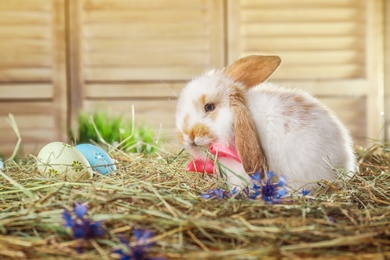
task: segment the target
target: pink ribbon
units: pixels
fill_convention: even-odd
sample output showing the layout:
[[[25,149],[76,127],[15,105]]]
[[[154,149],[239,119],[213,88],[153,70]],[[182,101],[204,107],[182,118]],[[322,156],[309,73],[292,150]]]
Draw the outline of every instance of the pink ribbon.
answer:
[[[214,161],[212,158],[208,157],[205,160],[200,158],[195,158],[189,163],[187,167],[187,171],[194,172],[213,174],[214,172]],[[211,146],[208,151],[217,158],[214,159],[223,158],[230,158],[240,163],[242,163],[236,150],[230,147],[216,144]]]

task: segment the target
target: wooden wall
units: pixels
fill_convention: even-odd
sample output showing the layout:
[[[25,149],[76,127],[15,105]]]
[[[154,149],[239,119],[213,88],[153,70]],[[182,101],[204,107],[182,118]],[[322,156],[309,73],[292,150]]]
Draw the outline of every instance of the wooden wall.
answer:
[[[305,89],[318,97],[332,108],[349,128],[357,143],[366,143],[366,137],[381,138],[383,122],[383,51],[383,0],[293,0],[104,0],[83,0],[77,1],[55,0],[0,0],[0,127],[0,153],[9,153],[15,142],[15,136],[5,120],[8,113],[14,113],[24,139],[23,143],[29,152],[49,141],[66,140],[66,127],[76,128],[75,117],[80,110],[105,110],[113,114],[131,115],[131,106],[135,104],[136,122],[145,122],[157,128],[162,126],[168,136],[172,133],[177,96],[186,81],[208,69],[215,67],[222,67],[243,55],[254,53],[276,54],[282,57],[283,63],[271,80],[289,87]]]
[[[8,114],[13,113],[15,117],[23,139],[22,145],[25,151],[35,150],[45,144],[49,140],[65,140],[67,113],[67,91],[65,53],[65,14],[64,10],[65,0],[33,0],[29,1],[21,0],[0,0],[0,128],[0,154],[8,154],[14,149],[17,138],[7,121]]]
[[[385,135],[385,140],[388,141],[390,140],[390,3],[389,1],[385,1],[385,18],[384,16],[385,24],[385,39],[384,44],[385,42],[384,64],[384,81],[385,85],[384,89],[385,99],[385,118],[386,122],[385,129],[386,130]]]

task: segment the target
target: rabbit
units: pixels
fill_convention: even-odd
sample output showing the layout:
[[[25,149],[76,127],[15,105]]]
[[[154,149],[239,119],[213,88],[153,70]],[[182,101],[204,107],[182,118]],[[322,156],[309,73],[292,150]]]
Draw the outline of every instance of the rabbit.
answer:
[[[337,117],[314,97],[303,91],[280,87],[266,81],[279,66],[282,60],[277,56],[251,55],[237,60],[223,69],[209,71],[189,82],[182,90],[177,102],[176,123],[178,138],[185,148],[194,158],[187,169],[193,171],[204,171],[201,165],[206,165],[208,160],[217,161],[224,167],[213,166],[208,163],[207,173],[219,173],[222,168],[229,186],[245,188],[249,183],[251,174],[260,171],[263,177],[266,170],[271,171],[278,176],[284,177],[291,189],[303,188],[316,190],[319,186],[317,182],[321,180],[334,181],[338,176],[337,170],[341,169],[346,179],[352,178],[356,167],[351,135]]]

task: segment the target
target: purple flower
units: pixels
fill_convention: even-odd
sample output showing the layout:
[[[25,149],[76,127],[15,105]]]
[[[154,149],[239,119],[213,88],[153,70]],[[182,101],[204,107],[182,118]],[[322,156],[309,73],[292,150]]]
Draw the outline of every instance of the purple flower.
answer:
[[[64,226],[71,228],[72,236],[74,239],[78,239],[82,238],[86,240],[94,238],[104,236],[104,230],[101,225],[101,222],[94,222],[88,219],[84,218],[84,217],[87,212],[88,208],[86,204],[79,203],[75,203],[73,211],[74,217],[65,209],[62,216],[64,221]]]
[[[124,238],[120,236],[119,238],[122,244],[125,245],[127,250],[117,249],[112,251],[120,256],[119,260],[161,260],[165,258],[154,258],[148,257],[148,254],[146,250],[148,248],[154,244],[153,242],[148,242],[147,240],[153,236],[153,233],[150,231],[139,229],[133,229],[133,231],[135,238],[135,245],[131,246],[129,242]]]

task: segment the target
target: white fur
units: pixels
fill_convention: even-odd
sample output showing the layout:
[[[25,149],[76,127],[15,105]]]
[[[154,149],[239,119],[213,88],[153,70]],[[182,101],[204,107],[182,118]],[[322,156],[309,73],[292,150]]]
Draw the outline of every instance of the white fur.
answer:
[[[248,90],[245,95],[248,107],[253,117],[270,170],[279,175],[284,176],[293,188],[299,188],[306,184],[305,188],[314,188],[318,186],[314,183],[323,179],[332,181],[338,176],[334,169],[342,169],[347,173],[345,177],[352,177],[355,171],[355,159],[352,147],[352,140],[347,130],[336,117],[315,98],[302,91],[280,88],[270,83],[264,83]],[[224,145],[234,145],[233,120],[228,101],[234,82],[225,76],[222,71],[212,71],[193,80],[185,87],[179,99],[176,118],[176,124],[179,132],[183,131],[183,120],[186,115],[190,115],[190,125],[200,123],[205,125],[211,129],[216,138],[201,142],[203,148],[207,148],[212,143],[218,143]],[[213,98],[220,97],[224,100],[219,100],[218,115],[216,121],[210,120],[201,107],[193,107],[194,102],[203,94],[207,94],[208,98],[214,102]],[[302,107],[293,110],[286,115],[286,109],[297,104],[293,99],[297,96],[302,97],[305,103],[312,106],[309,119],[302,118],[299,112]],[[247,181],[249,177],[241,166],[237,166],[234,161],[230,162],[229,159],[224,159],[221,163],[242,175]],[[195,145],[188,143],[184,145],[194,157],[199,157],[204,151]],[[227,177],[233,186],[242,186],[242,181],[233,176]],[[255,140],[247,140],[251,142]]]

